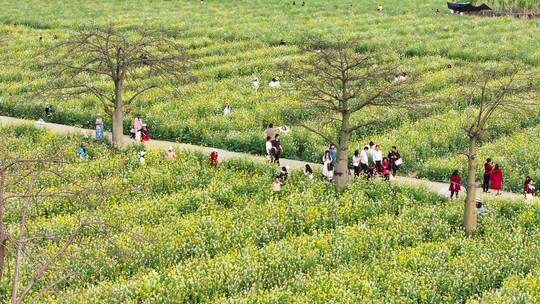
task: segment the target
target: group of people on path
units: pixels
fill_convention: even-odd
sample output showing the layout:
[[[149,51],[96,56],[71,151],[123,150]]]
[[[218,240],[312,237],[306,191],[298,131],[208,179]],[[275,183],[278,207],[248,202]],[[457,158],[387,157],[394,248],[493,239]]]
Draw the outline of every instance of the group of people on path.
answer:
[[[502,167],[498,164],[494,164],[491,158],[487,158],[483,166],[484,170],[482,185],[483,193],[491,193],[488,191],[492,190],[496,191],[496,196],[501,195],[503,180],[503,172]],[[458,170],[456,169],[450,177],[450,185],[449,189],[450,193],[450,199],[459,198],[459,193],[461,190],[461,182],[462,180]],[[532,199],[536,192],[534,182],[529,175],[525,179],[523,189],[523,194],[527,200],[532,200]]]
[[[145,141],[149,141],[151,138],[149,129],[146,123],[145,124],[138,113],[133,120],[133,125],[130,131],[130,138],[133,139],[138,142]]]
[[[385,180],[390,180],[391,177],[395,177],[399,169],[403,162],[400,153],[394,145],[384,158],[380,145],[375,145],[372,141],[360,150],[356,149],[352,157],[352,169],[355,177],[362,175],[364,175],[368,178],[379,176],[383,176]],[[323,168],[323,175],[329,179],[327,180],[333,180],[334,176],[334,171],[337,161],[337,152],[335,144],[331,144],[328,150],[325,151],[322,158]]]

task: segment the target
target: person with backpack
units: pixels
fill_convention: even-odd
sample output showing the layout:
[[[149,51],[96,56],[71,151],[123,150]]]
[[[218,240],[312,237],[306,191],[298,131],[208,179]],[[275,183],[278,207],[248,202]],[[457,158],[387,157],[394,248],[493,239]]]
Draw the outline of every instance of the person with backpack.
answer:
[[[210,156],[210,162],[211,166],[216,167],[218,166],[219,162],[219,158],[218,151],[214,149],[211,153]]]
[[[327,180],[332,180],[333,178],[333,173],[334,169],[333,160],[329,150],[326,150],[324,153],[322,160],[323,162],[323,175],[329,179]]]
[[[459,196],[459,192],[461,191],[461,178],[458,171],[459,170],[455,170],[451,176],[450,179],[450,184],[449,191],[451,192],[450,199],[453,199],[454,196],[454,194],[457,200]]]

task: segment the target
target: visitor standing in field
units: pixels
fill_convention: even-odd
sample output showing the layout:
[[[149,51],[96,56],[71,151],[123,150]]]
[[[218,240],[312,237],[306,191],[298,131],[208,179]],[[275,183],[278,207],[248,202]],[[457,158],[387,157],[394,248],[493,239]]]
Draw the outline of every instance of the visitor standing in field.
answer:
[[[503,178],[503,173],[502,168],[498,165],[500,164],[495,164],[495,166],[491,174],[491,189],[496,190],[496,195],[500,195],[501,194]]]
[[[389,159],[386,157],[384,157],[381,164],[383,177],[384,177],[385,181],[389,181],[391,173],[391,165]]]
[[[214,149],[211,153],[210,156],[210,162],[211,166],[216,167],[218,166],[219,162],[219,158],[218,151]]]
[[[461,178],[459,174],[458,170],[455,170],[451,176],[450,179],[450,186],[449,190],[451,194],[449,199],[453,199],[454,196],[454,194],[457,200],[459,197],[459,193],[461,190]]]
[[[282,169],[281,170],[279,176],[281,181],[286,181],[289,174],[289,170],[288,166],[284,166],[280,168]]]
[[[252,85],[256,92],[257,90],[258,92],[258,90],[260,86],[260,82],[258,78],[256,78],[252,81]]]
[[[45,112],[46,116],[50,116],[52,113],[52,105],[48,103],[46,103],[45,108]]]
[[[369,169],[369,165],[368,164],[369,160],[368,155],[369,147],[367,144],[363,149],[360,154],[360,162],[361,168],[364,174],[368,174]]]
[[[226,103],[224,107],[223,114],[224,116],[228,116],[231,112],[232,108],[231,110],[231,107],[229,103]]]
[[[145,124],[142,125],[141,133],[141,137],[142,141],[149,141],[150,139],[150,134],[148,126]]]
[[[274,88],[280,88],[280,82],[278,78],[274,77],[270,80],[269,87]]]
[[[382,164],[383,157],[382,156],[382,152],[379,145],[376,145],[372,153],[374,162],[378,172],[380,173],[383,171]]]
[[[145,165],[145,156],[146,152],[144,150],[140,152],[139,155],[139,161],[140,165]]]
[[[358,150],[359,149],[356,149],[352,158],[352,164],[355,178],[356,177],[358,177],[360,173],[360,154]]]
[[[332,143],[329,148],[329,151],[332,158],[333,165],[335,166],[337,161],[337,151],[335,145]]]
[[[402,163],[401,155],[400,154],[396,146],[392,146],[391,150],[387,156],[390,161],[391,166],[392,174],[394,177],[397,175],[397,171],[398,171]]]
[[[323,164],[323,175],[329,179],[327,180],[332,180],[333,178],[333,172],[334,168],[333,164],[333,160],[329,150],[326,150],[324,153],[322,160]]]
[[[308,164],[306,164],[304,168],[303,172],[305,176],[308,180],[312,180],[313,178],[313,171],[310,165]]]
[[[484,164],[483,186],[483,191],[484,193],[488,193],[489,191],[491,176],[493,169],[493,164],[491,160],[491,158],[488,158]]]
[[[535,193],[535,189],[534,182],[530,176],[527,176],[524,183],[524,187],[523,191],[524,195],[527,200],[528,201],[532,201],[533,197]]]
[[[272,189],[274,193],[274,194],[278,194],[281,190],[281,184],[282,186],[281,180],[279,176],[277,176],[274,181],[272,185]]]
[[[487,210],[482,202],[480,198],[476,198],[475,202],[476,204],[476,214],[479,215],[480,215],[487,212]]]
[[[271,141],[272,145],[272,154],[273,162],[278,165],[281,163],[279,161],[283,150],[282,146],[280,142],[279,134],[276,134],[273,140]]]
[[[269,136],[267,136],[266,139],[265,147],[266,157],[267,160],[270,164],[273,160],[272,153],[272,138]]]
[[[103,137],[104,130],[104,126],[103,119],[101,115],[97,115],[95,123],[96,134],[96,138],[97,140],[101,140]]]
[[[270,123],[265,131],[266,136],[271,138],[273,140],[275,138],[276,132],[276,127],[275,129],[273,123]]]
[[[87,144],[86,142],[82,142],[78,148],[76,152],[76,154],[80,159],[87,160],[89,159],[89,156],[87,152]]]
[[[133,122],[133,128],[135,132],[135,140],[137,141],[141,141],[142,134],[143,122],[139,114],[137,114]]]
[[[165,152],[165,158],[168,160],[174,160],[176,157],[176,153],[174,151],[172,146],[169,146],[167,150]]]

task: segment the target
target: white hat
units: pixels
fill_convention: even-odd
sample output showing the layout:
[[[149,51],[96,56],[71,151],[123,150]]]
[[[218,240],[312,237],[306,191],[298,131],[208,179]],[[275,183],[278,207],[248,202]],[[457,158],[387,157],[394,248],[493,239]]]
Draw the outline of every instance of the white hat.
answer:
[[[168,148],[169,151],[172,151],[173,149],[172,145],[171,147],[170,145]]]
[[[147,153],[145,151],[141,151],[140,154],[140,156],[143,156]]]

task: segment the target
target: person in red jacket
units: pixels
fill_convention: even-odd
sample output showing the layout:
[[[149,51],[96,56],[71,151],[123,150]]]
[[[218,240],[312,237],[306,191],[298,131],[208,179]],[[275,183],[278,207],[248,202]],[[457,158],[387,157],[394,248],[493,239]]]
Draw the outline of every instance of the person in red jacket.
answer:
[[[450,185],[449,189],[451,193],[450,199],[453,199],[454,196],[454,194],[457,200],[459,196],[459,192],[461,191],[461,178],[459,174],[458,170],[455,170],[451,176],[450,179]]]
[[[217,167],[218,163],[219,163],[218,154],[217,150],[213,150],[210,155],[210,162],[212,166]]]
[[[500,164],[495,164],[494,170],[491,173],[491,189],[495,190],[497,191],[496,195],[501,195],[503,176],[503,172],[499,165]]]
[[[382,168],[382,173],[386,181],[389,181],[390,176],[392,172],[391,171],[391,165],[389,159],[386,157],[384,157],[381,164]]]
[[[524,187],[523,192],[527,200],[531,201],[535,193],[535,189],[534,182],[531,178],[530,176],[527,176],[524,183]]]
[[[489,157],[486,161],[486,162],[484,165],[484,171],[483,188],[483,192],[488,193],[489,191],[490,182],[491,174],[493,170],[493,164],[490,158]]]

